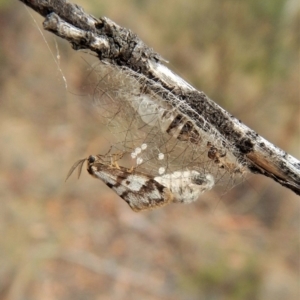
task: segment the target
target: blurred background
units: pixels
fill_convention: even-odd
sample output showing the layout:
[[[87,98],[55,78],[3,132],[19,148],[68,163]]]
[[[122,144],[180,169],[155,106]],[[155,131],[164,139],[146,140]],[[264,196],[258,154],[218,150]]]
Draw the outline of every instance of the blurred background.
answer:
[[[36,299],[50,300],[55,299],[175,299],[252,299],[300,299],[300,269],[299,250],[300,208],[299,197],[269,179],[258,176],[251,177],[222,196],[213,191],[206,193],[198,202],[188,205],[170,205],[162,209],[137,214],[131,211],[127,204],[102,183],[91,178],[84,170],[80,180],[73,176],[65,183],[66,174],[76,160],[93,153],[103,153],[108,149],[109,135],[91,109],[84,109],[82,104],[88,96],[82,88],[88,75],[87,54],[73,51],[68,43],[42,30],[42,18],[19,2],[1,0],[0,5],[0,61],[0,144],[0,299],[11,300]],[[81,0],[76,2],[95,17],[106,16],[122,26],[129,28],[170,62],[169,67],[265,138],[299,159],[299,66],[299,32],[300,10],[298,0],[247,1],[187,0],[114,0]]]

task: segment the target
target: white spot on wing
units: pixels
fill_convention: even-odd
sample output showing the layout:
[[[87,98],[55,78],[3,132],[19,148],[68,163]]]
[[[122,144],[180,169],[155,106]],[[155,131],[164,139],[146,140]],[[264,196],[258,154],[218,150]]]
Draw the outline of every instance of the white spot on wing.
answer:
[[[143,185],[145,185],[148,179],[146,177],[138,176],[134,174],[129,176],[128,177],[125,181],[129,183],[126,183],[127,188],[133,192],[139,192]]]

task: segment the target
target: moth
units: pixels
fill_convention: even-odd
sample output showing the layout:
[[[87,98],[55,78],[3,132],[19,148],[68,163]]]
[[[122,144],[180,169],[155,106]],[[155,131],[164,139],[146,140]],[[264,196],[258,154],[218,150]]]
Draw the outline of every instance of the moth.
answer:
[[[78,161],[73,165],[68,174],[66,181],[78,166],[78,179],[81,173],[84,162],[87,162],[87,170],[90,175],[101,180],[110,188],[120,196],[130,207],[133,211],[137,212],[161,207],[173,202],[189,203],[197,200],[202,193],[212,188],[214,184],[214,177],[210,174],[202,174],[194,170],[178,171],[160,176],[155,177],[138,171],[134,168],[129,169],[118,165],[117,161],[121,158],[123,154],[116,154],[110,155],[108,160],[106,155],[91,155],[87,158],[82,159]]]

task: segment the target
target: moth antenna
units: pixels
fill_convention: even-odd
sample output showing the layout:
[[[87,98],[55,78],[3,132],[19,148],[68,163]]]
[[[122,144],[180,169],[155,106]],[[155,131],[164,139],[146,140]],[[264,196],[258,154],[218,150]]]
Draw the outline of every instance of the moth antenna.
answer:
[[[79,179],[81,174],[83,165],[84,163],[87,159],[83,159],[77,162],[78,164],[77,163],[78,167],[78,179]]]
[[[87,159],[85,158],[86,159],[81,159],[75,162],[69,171],[66,177],[65,181],[67,181],[70,176],[71,176],[75,169],[79,166],[78,173],[78,180],[79,178],[82,170],[83,164]]]

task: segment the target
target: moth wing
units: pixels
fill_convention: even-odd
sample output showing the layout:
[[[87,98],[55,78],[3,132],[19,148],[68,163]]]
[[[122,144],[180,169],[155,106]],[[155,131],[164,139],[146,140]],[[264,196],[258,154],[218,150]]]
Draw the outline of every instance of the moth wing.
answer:
[[[138,212],[138,211],[147,210],[163,206],[173,201],[173,195],[168,188],[158,182],[152,177],[137,171],[130,172],[125,168],[120,166],[119,169],[100,163],[95,163],[88,166],[88,172],[94,177],[101,180],[109,187],[113,190],[130,206],[132,210]]]

